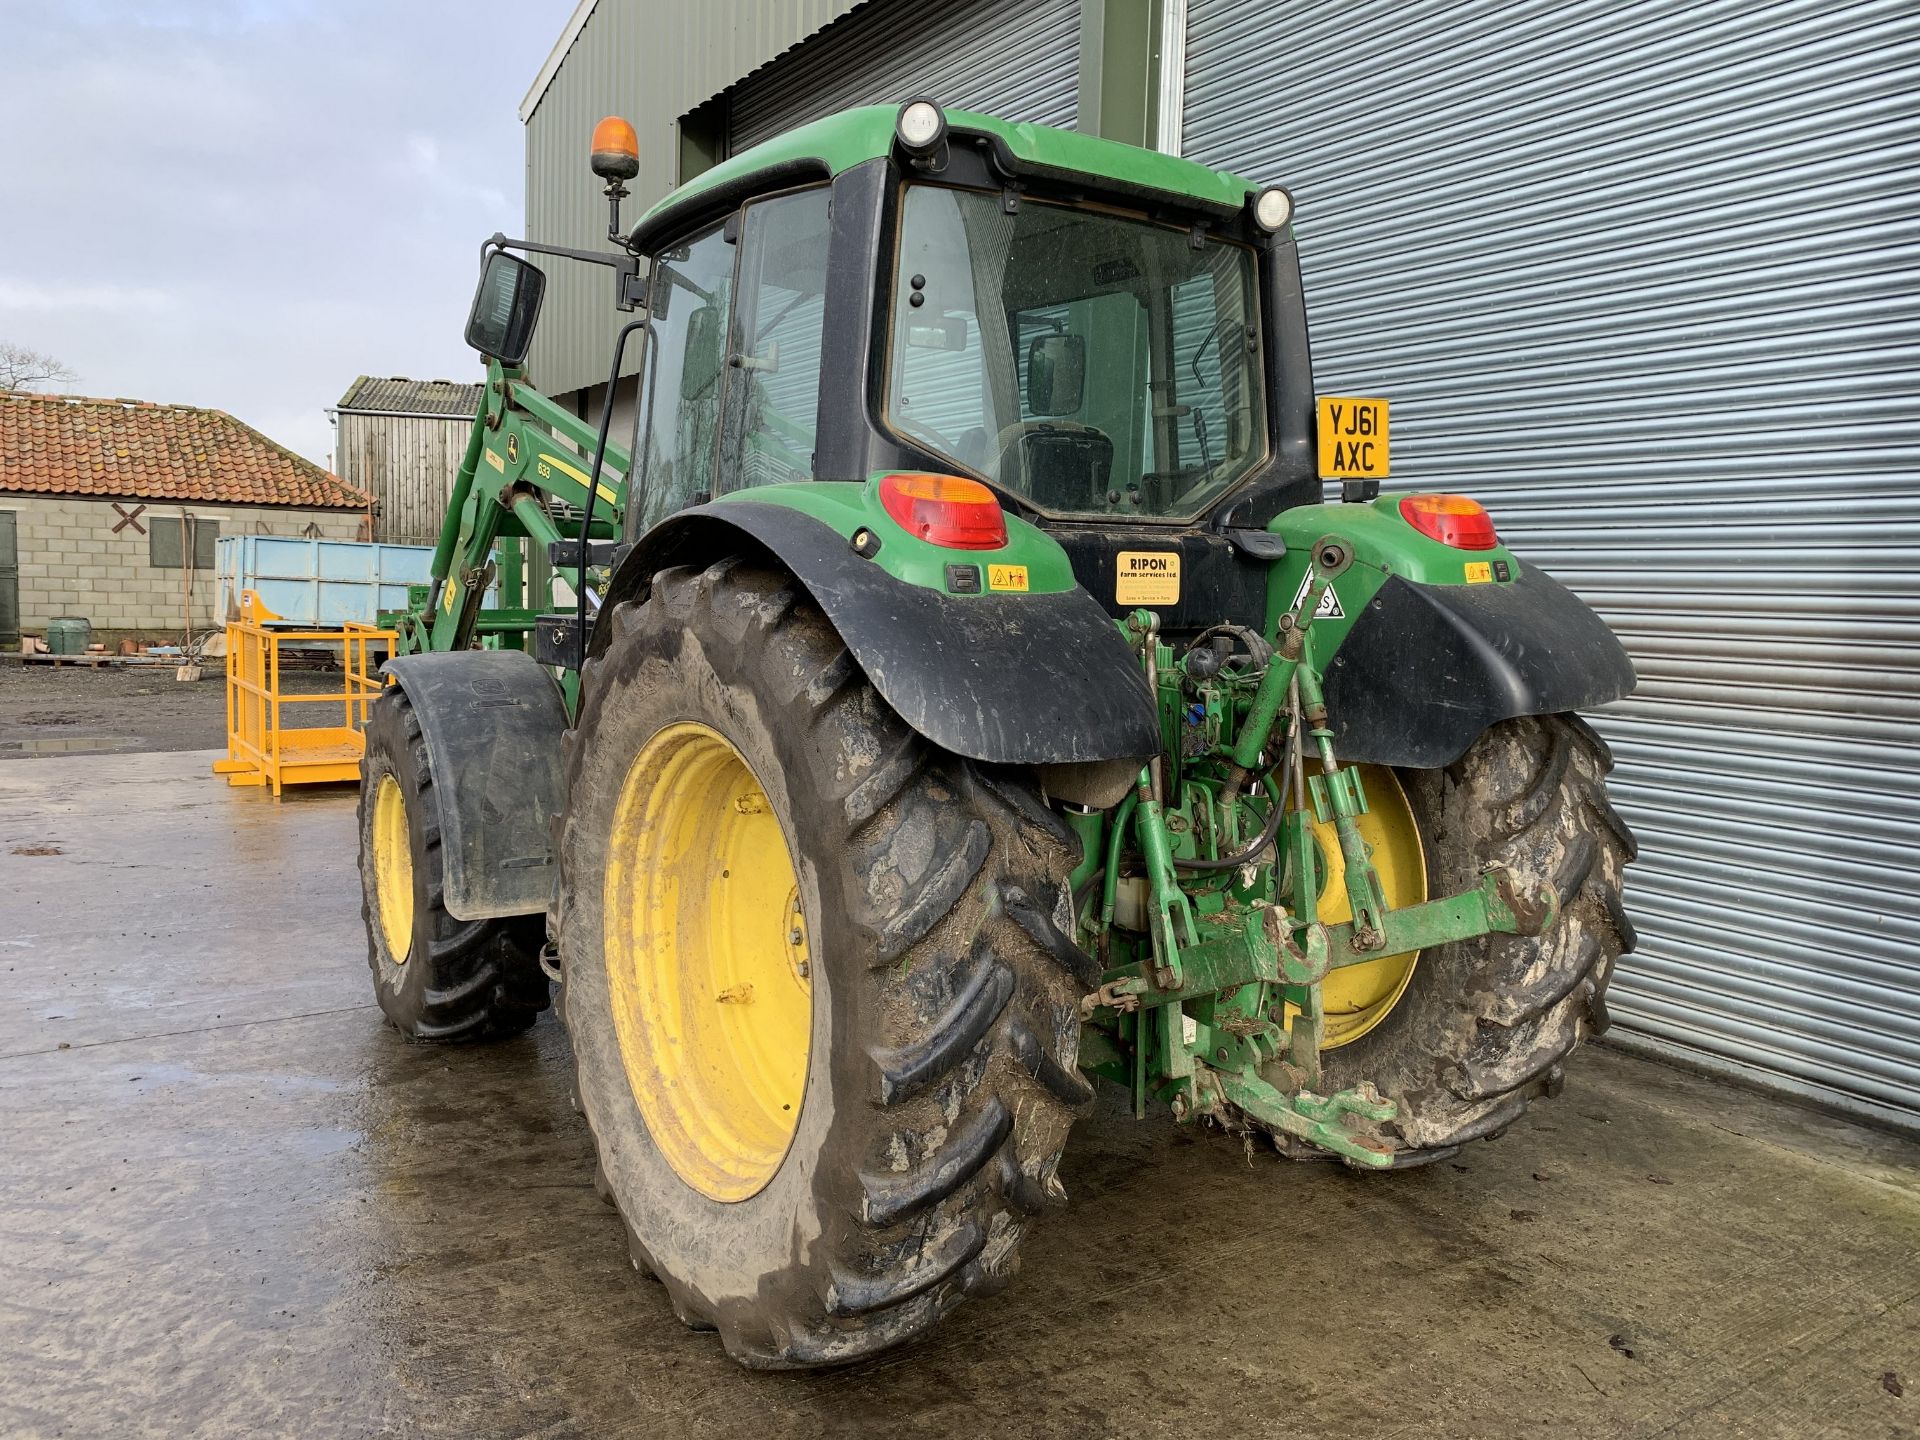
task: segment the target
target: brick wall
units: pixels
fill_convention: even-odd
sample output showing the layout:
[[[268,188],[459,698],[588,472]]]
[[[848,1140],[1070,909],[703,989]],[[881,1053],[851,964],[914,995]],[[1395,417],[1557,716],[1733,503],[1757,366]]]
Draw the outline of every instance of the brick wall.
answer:
[[[154,567],[150,558],[149,522],[157,516],[217,522],[222,536],[264,534],[350,540],[360,538],[361,512],[147,502],[134,523],[114,528],[122,519],[111,501],[0,494],[0,509],[16,513],[21,628],[24,633],[42,634],[49,618],[70,615],[86,617],[97,632],[156,640],[178,639],[183,629],[183,569]],[[192,606],[196,630],[214,623],[216,588],[214,570],[192,570]],[[122,510],[133,512],[143,501],[118,500]]]

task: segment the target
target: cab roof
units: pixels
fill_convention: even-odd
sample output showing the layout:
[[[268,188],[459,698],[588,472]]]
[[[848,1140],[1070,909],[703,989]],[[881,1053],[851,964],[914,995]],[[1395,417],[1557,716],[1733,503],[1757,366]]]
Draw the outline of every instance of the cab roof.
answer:
[[[1023,169],[1064,179],[1085,177],[1138,190],[1159,192],[1175,202],[1217,212],[1238,212],[1259,185],[1184,159],[1090,135],[1037,124],[1013,123],[968,111],[947,110],[949,136],[980,135],[1000,143]],[[702,196],[771,169],[813,165],[833,175],[893,152],[899,105],[874,105],[847,110],[789,130],[718,164],[669,193],[643,216],[636,229],[651,229],[671,211],[695,207]]]

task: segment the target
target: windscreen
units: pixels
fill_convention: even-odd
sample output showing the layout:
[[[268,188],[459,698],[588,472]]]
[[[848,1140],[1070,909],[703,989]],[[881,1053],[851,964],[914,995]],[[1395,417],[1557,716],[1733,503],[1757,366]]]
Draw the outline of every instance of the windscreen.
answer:
[[[1254,252],[1240,245],[1207,238],[1197,248],[1189,231],[1096,210],[1022,200],[1010,214],[1000,194],[914,185],[905,194],[893,306],[887,420],[900,434],[1052,515],[1191,519],[1261,462],[1267,451]]]

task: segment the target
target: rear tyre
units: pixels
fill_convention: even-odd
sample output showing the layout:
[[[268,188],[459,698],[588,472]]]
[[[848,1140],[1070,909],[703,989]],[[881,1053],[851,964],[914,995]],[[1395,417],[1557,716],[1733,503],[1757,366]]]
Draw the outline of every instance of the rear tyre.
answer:
[[[439,1043],[500,1038],[526,1029],[549,1004],[550,987],[537,959],[544,937],[543,915],[462,921],[444,910],[440,812],[420,723],[404,690],[394,685],[374,701],[366,728],[359,811],[360,865],[371,969],[378,1003],[387,1020],[409,1038]]]
[[[1509,867],[1522,882],[1549,881],[1561,898],[1558,922],[1537,938],[1495,934],[1423,952],[1393,1008],[1362,1034],[1322,1053],[1324,1089],[1333,1091],[1370,1079],[1399,1106],[1398,1118],[1384,1129],[1398,1147],[1397,1165],[1408,1166],[1442,1158],[1469,1140],[1492,1137],[1513,1123],[1536,1096],[1558,1092],[1566,1059],[1583,1038],[1607,1028],[1605,994],[1617,956],[1634,948],[1634,930],[1622,907],[1623,869],[1635,857],[1634,839],[1608,800],[1604,781],[1613,761],[1605,742],[1576,715],[1513,719],[1488,729],[1459,760],[1440,771],[1397,771],[1419,829],[1426,860],[1428,893],[1439,897],[1472,888],[1490,862]]]
[[[608,650],[588,665],[578,726],[567,738],[569,810],[562,828],[558,937],[579,1104],[594,1134],[602,1183],[626,1221],[633,1264],[662,1281],[678,1315],[694,1329],[716,1329],[731,1356],[759,1369],[847,1363],[918,1335],[969,1295],[993,1292],[1011,1275],[1029,1215],[1065,1197],[1055,1171],[1071,1121],[1092,1099],[1075,1066],[1083,959],[1063,931],[1075,841],[1023,778],[933,749],[886,707],[827,621],[784,574],[729,558],[709,568],[662,571],[646,601],[616,610]]]

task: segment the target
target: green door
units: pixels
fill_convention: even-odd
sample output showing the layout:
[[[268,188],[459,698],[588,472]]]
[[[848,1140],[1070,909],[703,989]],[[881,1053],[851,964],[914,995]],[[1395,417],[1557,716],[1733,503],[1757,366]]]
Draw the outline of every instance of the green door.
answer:
[[[0,510],[0,646],[11,649],[17,647],[19,639],[19,579],[16,534],[16,513]]]

